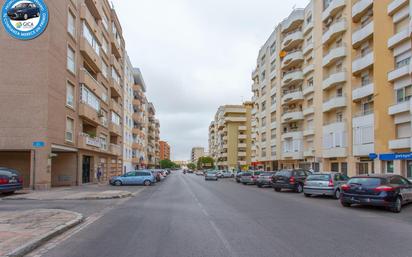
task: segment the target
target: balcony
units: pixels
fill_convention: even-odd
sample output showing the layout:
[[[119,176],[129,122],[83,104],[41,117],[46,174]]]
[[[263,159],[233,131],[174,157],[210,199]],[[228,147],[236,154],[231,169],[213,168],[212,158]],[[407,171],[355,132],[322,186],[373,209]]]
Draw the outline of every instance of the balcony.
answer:
[[[323,103],[323,112],[327,112],[341,108],[346,107],[346,96],[339,96],[328,100]]]
[[[80,11],[80,16],[81,20],[85,21],[88,25],[92,32],[99,42],[102,42],[102,36],[98,25],[96,22],[95,18],[89,10],[87,6],[85,4],[81,4]]]
[[[301,30],[299,30],[291,32],[284,37],[282,45],[282,50],[286,51],[290,49],[292,49],[298,46],[303,42],[303,34]]]
[[[315,150],[314,148],[310,148],[306,150],[305,149],[304,154],[303,152],[304,157],[315,157]]]
[[[122,136],[122,130],[120,126],[120,125],[115,124],[111,122],[110,122],[109,126],[109,130],[111,134],[113,134],[117,136]]]
[[[286,55],[282,61],[282,69],[286,69],[285,70],[289,68],[299,64],[303,62],[304,58],[303,56],[303,52],[301,50],[297,50],[297,51],[290,52]]]
[[[238,135],[238,139],[242,140],[246,140],[247,139],[247,135]]]
[[[282,21],[281,26],[281,32],[283,33],[294,30],[300,26],[303,23],[304,19],[304,9],[295,9],[289,16],[289,17]]]
[[[103,15],[102,12],[103,12],[102,7],[102,1],[98,0],[85,0],[85,3],[90,11],[90,13],[94,16],[95,20],[101,20]]]
[[[347,157],[347,148],[345,147],[334,147],[336,148],[323,149],[322,153],[323,151],[322,157],[325,158],[334,158]]]
[[[406,28],[399,32],[394,35],[388,39],[388,47],[389,49],[393,49],[398,45],[408,40],[410,40],[410,31],[409,27],[406,27]]]
[[[238,157],[246,157],[246,152],[238,152]]]
[[[247,120],[247,118],[245,117],[226,117],[225,120],[227,122],[246,122]]]
[[[392,16],[393,15],[398,11],[404,7],[408,5],[409,1],[407,0],[394,0],[388,5],[387,9],[388,15]]]
[[[257,91],[259,88],[259,84],[257,83],[253,83],[252,86],[252,91]]]
[[[271,105],[270,110],[271,113],[277,111],[277,104],[275,103]]]
[[[364,85],[360,86],[356,88],[352,91],[352,99],[353,101],[357,101],[363,98],[368,96],[373,95],[374,91],[374,84],[371,82]]]
[[[289,159],[298,160],[302,160],[303,158],[303,153],[302,151],[299,151],[295,152],[283,152],[282,154],[282,158]]]
[[[121,86],[120,85],[116,80],[112,78],[111,81],[111,88],[112,96],[115,97],[121,97],[123,95],[123,91]]]
[[[370,143],[368,144],[354,144],[353,147],[353,155],[356,156],[367,156],[371,153],[373,153],[375,152],[374,147],[374,143]]]
[[[355,3],[352,7],[352,18],[354,22],[359,22],[361,18],[373,5],[373,0],[359,0],[359,1]]]
[[[288,131],[290,132],[283,133],[281,138],[282,140],[291,139],[296,140],[303,139],[303,131],[296,129],[297,130]]]
[[[303,133],[303,137],[307,137],[315,135],[315,131],[314,128],[308,128],[304,130]]]
[[[246,131],[247,129],[247,127],[245,126],[239,126],[238,129],[240,131]]]
[[[304,78],[303,76],[303,72],[300,70],[293,70],[295,71],[290,71],[284,74],[282,81],[282,87],[285,86],[287,86],[293,84],[302,82]]]
[[[323,67],[325,67],[329,66],[333,64],[340,59],[346,57],[347,48],[345,44],[343,44],[339,46],[329,50],[330,51],[326,53],[323,58]]]
[[[370,50],[365,53],[362,54],[356,59],[352,62],[352,72],[354,75],[358,75],[359,74],[366,69],[367,69],[373,65],[374,61],[374,53],[371,48]]]
[[[247,148],[247,144],[245,143],[239,143],[238,146],[238,148],[244,148],[242,149]]]
[[[224,114],[225,116],[231,114],[245,114],[246,112],[246,108],[241,107],[227,106],[224,110]]]
[[[389,149],[393,150],[404,149],[411,149],[411,138],[409,137],[405,138],[403,138],[392,140],[389,141]]]
[[[270,75],[270,79],[271,81],[276,78],[277,74],[277,73],[276,69],[275,69],[271,71]]]
[[[352,126],[353,128],[362,127],[367,127],[374,126],[374,115],[373,110],[369,111],[366,111],[358,113],[352,120]],[[370,132],[373,133],[373,132],[374,131]]]
[[[335,86],[346,82],[346,71],[343,70],[336,73],[332,74],[327,78],[323,81],[322,89],[325,90],[326,90]]]
[[[310,73],[314,71],[315,69],[315,68],[314,64],[311,64],[307,65],[307,66],[303,68],[303,75],[306,76]]]
[[[352,33],[352,45],[355,49],[356,48],[360,47],[361,44],[366,41],[373,36],[374,28],[374,23],[375,22],[371,21],[367,24],[362,26],[358,29]]]
[[[90,135],[84,133],[80,133],[78,139],[78,148],[87,150],[92,151],[97,151],[101,152],[106,150],[102,148],[102,146],[100,138],[93,138],[89,136]]]
[[[121,156],[122,154],[121,146],[119,145],[114,144],[110,144],[109,149],[110,153],[113,155],[117,156]]]
[[[97,95],[101,100],[105,99],[104,95],[105,96],[107,96],[107,90],[93,77],[91,75],[88,71],[83,68],[81,70],[80,68],[79,80],[80,84],[82,84],[86,85],[86,87],[93,91],[93,93]]]
[[[87,62],[96,72],[101,72],[102,67],[102,63],[101,59],[99,55],[95,50],[88,42],[83,36],[80,39],[80,51]]]
[[[312,42],[305,44],[304,48],[303,49],[303,54],[306,55],[313,51],[314,47],[314,43]]]
[[[271,123],[270,129],[273,130],[271,129],[276,129],[277,127],[277,122],[275,121],[273,122],[271,122]]]
[[[286,91],[282,98],[281,99],[282,105],[287,104],[294,103],[292,102],[300,101],[304,99],[303,94],[301,90],[296,90],[292,91]]]
[[[132,114],[132,117],[133,121],[134,121],[139,124],[143,124],[143,115],[140,113],[136,113],[136,112]],[[118,112],[119,116],[121,113],[119,114]]]
[[[90,122],[95,125],[101,124],[100,123],[100,118],[97,110],[94,109],[90,106],[82,101],[80,101],[79,106],[79,116],[84,119]]]
[[[314,107],[306,107],[308,108],[304,108],[303,113],[303,114],[305,117],[310,115],[314,114],[315,110],[314,111]]]
[[[112,54],[110,59],[110,63],[112,67],[114,67],[118,73],[118,74],[122,74],[122,70],[121,65],[114,55]]]
[[[322,37],[322,43],[325,44],[329,44],[329,43],[340,35],[344,33],[347,29],[347,24],[346,20],[342,19],[341,19],[330,25],[331,26],[327,29],[326,29]]]
[[[388,81],[391,82],[392,82],[398,79],[403,77],[411,75],[410,74],[410,65],[408,64],[404,64],[406,65],[401,65],[394,70],[388,73]]]
[[[312,85],[310,86],[305,86],[302,91],[302,93],[304,97],[308,95],[309,94],[314,93],[314,86]]]
[[[314,24],[312,20],[310,23],[304,25],[303,34],[306,35],[313,30],[314,26]]]
[[[283,124],[284,123],[293,122],[299,121],[304,119],[303,112],[298,110],[293,110],[291,111],[285,112],[282,116],[281,120]]]
[[[389,108],[388,114],[390,115],[394,115],[406,112],[411,112],[412,103],[409,99],[408,101],[401,102],[394,105],[390,107]]]
[[[112,99],[110,101],[110,110],[114,111],[116,113],[120,116],[122,115],[123,111],[122,112],[122,107],[117,102]]]
[[[332,17],[345,8],[346,4],[346,0],[332,0],[329,5],[322,13],[322,21],[326,21],[328,18]]]

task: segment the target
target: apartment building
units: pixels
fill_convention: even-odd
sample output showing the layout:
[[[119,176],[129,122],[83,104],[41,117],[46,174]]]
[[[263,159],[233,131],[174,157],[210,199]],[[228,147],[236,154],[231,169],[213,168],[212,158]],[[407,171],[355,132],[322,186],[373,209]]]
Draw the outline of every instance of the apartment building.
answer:
[[[191,162],[196,164],[198,160],[200,157],[204,157],[205,155],[205,151],[204,147],[193,147],[191,151]]]
[[[134,112],[133,105],[133,91],[134,81],[133,66],[131,63],[129,56],[125,52],[124,65],[124,70],[123,97],[123,142],[123,173],[134,170],[134,166],[132,162],[133,140],[133,116]]]
[[[226,170],[233,170],[248,169],[251,164],[251,147],[252,143],[251,134],[251,121],[253,104],[251,102],[247,102],[242,105],[227,105],[219,107],[214,119],[209,127],[209,152],[214,159],[216,165],[219,169]]]
[[[170,145],[165,141],[159,141],[160,149],[160,160],[170,160]]]
[[[328,170],[344,172],[350,175],[363,174],[374,172],[391,172],[411,176],[412,164],[409,160],[411,133],[409,100],[411,88],[410,67],[411,44],[410,37],[410,11],[409,1],[401,0],[384,0],[380,1],[364,0],[353,1],[343,0],[312,0],[305,8],[293,10],[290,15],[277,26],[259,52],[256,69],[252,73],[253,85],[252,85],[254,108],[252,112],[252,164],[257,168],[272,170],[283,168],[310,168],[314,170]]]
[[[146,104],[145,131],[147,131],[147,136],[145,141],[146,150],[145,148],[146,154],[146,161],[145,166],[151,168],[157,167],[159,165],[160,157],[159,139],[160,131],[160,125],[159,121],[155,118],[156,111],[153,103],[149,102]]]
[[[96,174],[99,169],[105,179],[122,173],[123,113],[125,43],[122,34],[122,28],[115,11],[106,0],[99,1],[83,0],[47,1],[50,18],[50,22],[45,32],[37,38],[29,41],[21,41],[11,38],[0,25],[0,53],[4,62],[0,71],[0,118],[0,166],[7,166],[21,171],[24,178],[24,186],[39,189],[47,189],[54,186],[68,186],[84,184],[96,181]],[[6,1],[1,0],[0,6]]]

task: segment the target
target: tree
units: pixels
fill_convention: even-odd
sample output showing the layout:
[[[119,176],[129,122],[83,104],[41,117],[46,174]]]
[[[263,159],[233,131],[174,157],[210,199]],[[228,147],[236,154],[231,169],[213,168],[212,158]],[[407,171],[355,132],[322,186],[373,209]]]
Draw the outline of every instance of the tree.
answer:
[[[198,160],[197,166],[199,168],[197,169],[212,168],[214,167],[214,161],[212,157],[200,157]]]
[[[192,170],[196,169],[196,164],[192,163],[189,163],[187,166],[188,168]]]
[[[176,168],[178,165],[170,160],[166,159],[165,160],[161,160],[160,163],[160,167],[163,169],[169,169]]]

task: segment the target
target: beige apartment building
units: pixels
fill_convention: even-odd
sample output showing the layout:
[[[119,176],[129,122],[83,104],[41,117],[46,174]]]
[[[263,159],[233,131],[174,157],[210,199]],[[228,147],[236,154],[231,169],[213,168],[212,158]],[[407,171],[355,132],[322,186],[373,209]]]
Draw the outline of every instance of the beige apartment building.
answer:
[[[242,105],[227,105],[219,107],[214,119],[209,126],[209,154],[214,158],[215,164],[219,169],[230,170],[248,169],[251,164],[251,147],[252,143],[251,134],[251,121],[253,104],[251,102],[247,102]]]
[[[206,156],[205,153],[205,148],[203,147],[193,147],[191,151],[191,162],[196,164],[199,158],[202,157]]]
[[[45,32],[36,39],[28,41],[21,41],[11,38],[0,25],[0,54],[3,59],[0,70],[0,154],[0,165],[17,169],[22,172],[24,179],[24,186],[40,189],[47,189],[53,186],[73,186],[96,181],[96,173],[100,168],[104,179],[122,173],[123,115],[123,83],[125,48],[121,26],[115,11],[106,0],[99,1],[83,0],[64,0],[60,1],[47,1],[50,17],[50,21]],[[1,0],[0,6],[6,1]]]
[[[412,178],[411,130],[411,109],[410,100],[412,93],[410,58],[411,54],[411,43],[410,6],[408,0],[312,0],[305,8],[293,10],[291,14],[277,26],[261,49],[257,59],[257,67],[252,74],[253,83],[252,87],[254,104],[252,124],[253,130],[252,164],[256,167],[268,170],[276,170],[282,168],[311,168],[317,171],[339,171],[352,175],[376,172],[394,172]]]
[[[144,126],[144,132],[147,134],[145,142],[146,149],[145,150],[146,154],[145,167],[151,168],[158,167],[160,159],[160,147],[159,143],[160,139],[160,124],[159,120],[157,120],[155,116],[156,112],[154,105],[149,101],[146,105],[145,110],[146,114]]]

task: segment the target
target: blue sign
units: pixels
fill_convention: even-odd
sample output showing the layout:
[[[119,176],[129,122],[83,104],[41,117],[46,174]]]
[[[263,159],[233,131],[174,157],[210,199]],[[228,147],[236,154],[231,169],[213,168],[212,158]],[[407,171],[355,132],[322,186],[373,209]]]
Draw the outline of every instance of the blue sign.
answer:
[[[45,147],[45,142],[40,141],[36,141],[32,143],[33,147],[36,148],[40,148]]]
[[[370,153],[369,156],[370,159],[373,160],[377,159],[378,157],[379,156],[375,153]]]
[[[17,39],[22,40],[29,40],[33,39],[37,37],[44,32],[48,24],[49,18],[49,14],[48,9],[46,5],[43,0],[6,0],[1,12],[1,19],[7,33],[11,36]]]
[[[408,152],[410,153],[397,153],[381,154],[379,155],[379,159],[384,161],[401,160],[412,160],[412,152]]]

